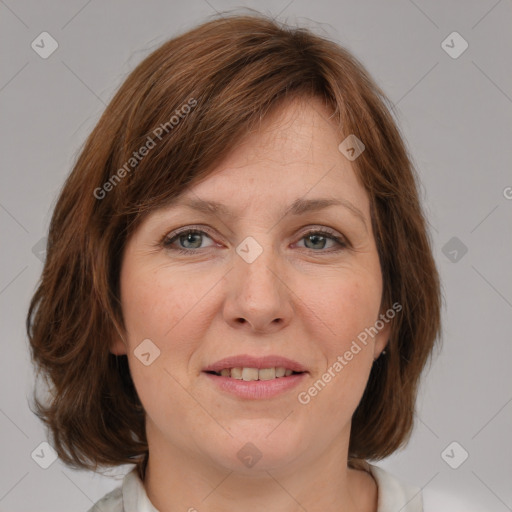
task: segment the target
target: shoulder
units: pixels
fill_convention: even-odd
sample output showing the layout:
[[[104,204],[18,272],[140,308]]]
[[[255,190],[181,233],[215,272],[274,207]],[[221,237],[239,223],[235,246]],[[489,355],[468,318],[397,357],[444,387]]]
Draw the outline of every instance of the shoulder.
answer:
[[[378,505],[377,512],[390,512],[399,510],[402,512],[428,512],[423,510],[423,498],[421,489],[417,487],[399,480],[391,473],[373,464],[369,464],[369,471],[376,481],[378,490]]]
[[[368,469],[376,481],[378,490],[378,505],[377,512],[396,512],[398,509],[401,512],[451,512],[454,510],[473,510],[467,501],[459,496],[454,495],[448,492],[431,487],[423,489],[400,480],[391,473],[384,469],[368,463]]]
[[[119,486],[104,496],[93,505],[87,512],[124,512],[123,507],[122,490],[122,486]]]
[[[87,512],[159,512],[151,503],[147,496],[143,484],[138,475],[137,469],[135,468],[125,475],[121,486],[117,487],[95,503],[95,505]]]

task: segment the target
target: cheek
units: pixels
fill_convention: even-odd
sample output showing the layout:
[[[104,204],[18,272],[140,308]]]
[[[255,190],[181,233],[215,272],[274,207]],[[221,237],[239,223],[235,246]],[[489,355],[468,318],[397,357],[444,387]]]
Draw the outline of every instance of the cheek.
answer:
[[[374,326],[378,318],[382,292],[380,274],[366,269],[356,272],[352,269],[330,281],[316,297],[315,304],[311,304],[317,315],[329,328],[327,336],[323,337],[321,347],[324,357],[324,367],[319,370],[328,382],[321,400],[328,409],[330,400],[340,401],[348,406],[348,410],[355,409],[361,397],[367,382],[373,361],[373,338],[364,331]],[[330,374],[325,376],[324,371]]]
[[[319,316],[331,329],[331,344],[337,351],[344,350],[364,329],[373,325],[378,318],[382,290],[380,278],[372,272],[359,272],[348,274],[340,278],[331,280],[317,297],[317,308],[319,312]]]
[[[126,329],[126,333],[129,350],[128,357],[131,375],[137,392],[147,414],[157,424],[174,425],[178,418],[182,421],[188,414],[186,405],[191,403],[179,383],[186,381],[184,374],[191,355],[195,348],[189,320],[191,311],[198,302],[197,288],[190,287],[191,281],[165,268],[144,268],[138,267],[128,260],[123,268],[121,276],[121,300]],[[147,365],[136,356],[142,353],[138,348],[144,340],[151,340],[144,352],[149,354],[150,364]],[[173,411],[180,410],[179,414],[172,414],[167,404],[173,404]]]
[[[137,268],[129,263],[123,269],[121,280],[121,296],[122,308],[130,341],[135,342],[139,339],[154,338],[156,342],[162,344],[180,330],[180,325],[201,301],[201,297],[211,285],[203,280],[194,280],[193,276],[164,267],[148,268]]]
[[[164,394],[171,393],[161,400],[175,401],[182,395],[182,391],[178,382],[186,382],[189,377],[190,363],[211,320],[211,302],[213,294],[208,292],[215,284],[213,273],[208,276],[196,276],[190,272],[180,272],[166,265],[142,267],[128,259],[123,268],[121,276],[121,303],[126,327],[130,366],[134,382],[144,405],[149,412],[156,403],[156,398],[165,390]],[[140,344],[148,339],[156,345],[158,356],[150,366],[144,366],[135,355]]]
[[[368,337],[366,343],[361,342],[358,338],[365,329],[373,325],[378,318],[380,301],[380,282],[365,274],[354,274],[329,283],[316,298],[315,303],[311,305],[320,320],[329,327],[327,336],[323,336],[319,348],[323,355],[322,367],[318,368],[318,373],[310,383],[311,387],[304,389],[298,402],[313,408],[318,417],[328,417],[333,421],[323,427],[333,436],[338,432],[339,426],[348,424],[352,415],[361,399],[367,383],[373,360],[372,339]]]

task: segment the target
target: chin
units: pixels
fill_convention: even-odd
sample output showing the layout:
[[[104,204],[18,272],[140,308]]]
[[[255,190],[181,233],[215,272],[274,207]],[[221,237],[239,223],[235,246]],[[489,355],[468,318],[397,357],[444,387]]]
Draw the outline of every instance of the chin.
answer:
[[[228,470],[250,474],[259,471],[270,471],[284,467],[294,462],[303,450],[306,444],[301,436],[291,435],[291,431],[273,420],[271,429],[268,421],[260,421],[258,426],[252,423],[251,427],[245,423],[241,428],[228,428],[233,436],[227,443],[220,445],[223,449],[222,453],[212,453],[211,445],[208,450],[216,461]]]

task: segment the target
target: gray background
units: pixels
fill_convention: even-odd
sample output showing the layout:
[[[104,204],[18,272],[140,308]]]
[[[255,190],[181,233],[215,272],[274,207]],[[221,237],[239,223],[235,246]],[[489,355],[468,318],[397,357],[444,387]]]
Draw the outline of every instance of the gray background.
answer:
[[[56,197],[84,141],[118,86],[139,61],[163,41],[205,20],[210,14],[243,5],[254,7],[286,21],[309,26],[346,46],[359,57],[397,107],[398,120],[421,176],[423,198],[431,225],[435,256],[442,277],[445,300],[443,350],[424,377],[418,402],[415,431],[407,448],[378,464],[402,479],[424,488],[432,503],[441,496],[449,511],[512,511],[512,451],[510,439],[512,420],[512,388],[510,376],[512,311],[511,218],[512,207],[511,140],[512,87],[512,61],[511,0],[431,2],[416,0],[377,1],[326,1],[284,0],[237,3],[223,0],[153,1],[84,1],[48,2],[0,0],[1,73],[0,84],[2,164],[0,206],[2,249],[0,285],[1,330],[0,385],[0,511],[86,511],[97,498],[119,484],[119,479],[131,466],[117,469],[118,480],[67,468],[58,460],[44,470],[30,456],[45,439],[45,431],[26,405],[34,381],[24,329],[25,312],[42,268],[41,239],[45,236]],[[60,47],[44,60],[30,46],[43,30],[49,32]],[[455,30],[470,44],[457,59],[450,57],[440,44]],[[461,461],[465,450],[470,456],[456,469],[449,467]],[[455,440],[458,446],[443,452]]]

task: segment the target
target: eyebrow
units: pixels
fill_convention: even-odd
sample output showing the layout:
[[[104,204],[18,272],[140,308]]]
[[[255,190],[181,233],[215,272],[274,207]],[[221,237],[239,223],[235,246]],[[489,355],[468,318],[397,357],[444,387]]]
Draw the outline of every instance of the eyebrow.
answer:
[[[282,213],[281,218],[292,215],[299,216],[306,213],[319,211],[332,206],[342,206],[352,213],[355,217],[362,221],[366,230],[367,230],[366,220],[362,212],[356,206],[346,199],[323,198],[309,199],[298,198],[288,207]],[[208,201],[200,199],[188,198],[184,199],[182,198],[171,203],[169,207],[184,207],[205,213],[210,213],[228,216],[232,214],[226,206],[216,201]]]

